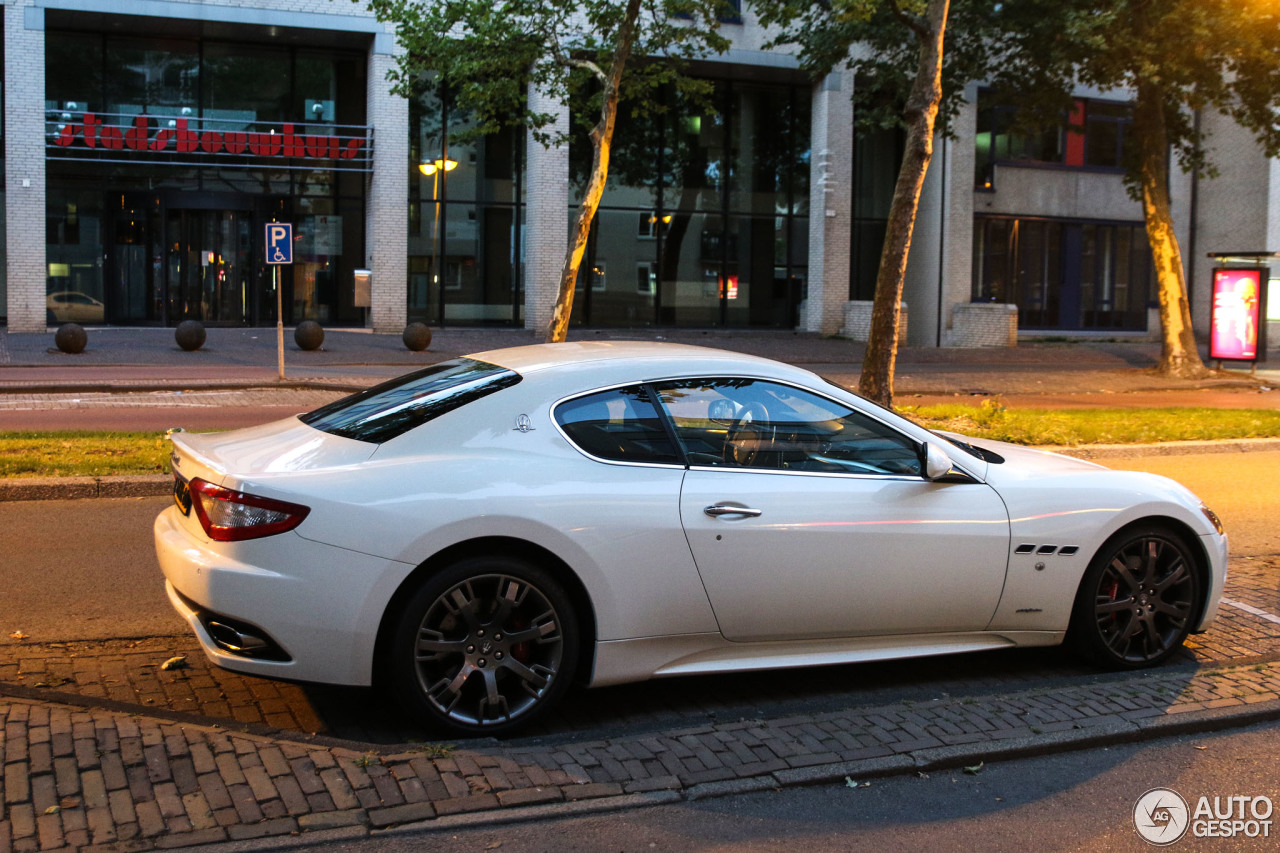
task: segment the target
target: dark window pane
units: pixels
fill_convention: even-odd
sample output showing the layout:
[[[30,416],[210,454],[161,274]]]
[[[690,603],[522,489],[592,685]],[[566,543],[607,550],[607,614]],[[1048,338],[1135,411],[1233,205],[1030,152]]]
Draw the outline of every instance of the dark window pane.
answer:
[[[104,107],[102,86],[103,48],[101,36],[59,32],[46,39],[46,97],[50,108],[62,109],[67,113],[63,121],[81,121],[81,113],[101,111]]]
[[[395,379],[330,404],[300,417],[303,422],[327,433],[374,443],[382,443],[468,403],[518,383],[522,378],[512,370],[468,358],[462,358],[440,363]]]
[[[1086,164],[1092,166],[1114,167],[1120,165],[1119,152],[1120,125],[1115,121],[1089,120],[1086,127]]]
[[[288,51],[272,49],[260,45],[248,46],[210,43],[205,45],[203,93],[204,117],[249,123],[295,121],[301,118],[293,113],[290,88],[291,63]]]
[[[568,436],[581,450],[597,458],[615,461],[650,463],[680,464],[680,459],[661,423],[660,417],[642,386],[633,386],[598,393],[564,403],[555,410],[555,418]]]

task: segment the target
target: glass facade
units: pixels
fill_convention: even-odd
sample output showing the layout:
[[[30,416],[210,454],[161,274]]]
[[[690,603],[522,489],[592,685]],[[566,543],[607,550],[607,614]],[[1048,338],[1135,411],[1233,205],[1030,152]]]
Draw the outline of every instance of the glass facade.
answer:
[[[890,207],[904,151],[905,133],[901,128],[889,128],[872,132],[856,133],[853,144],[854,167],[852,256],[849,296],[850,300],[872,300],[887,227]]]
[[[430,82],[410,104],[410,195],[408,319],[441,325],[513,325],[522,323],[524,297],[521,273],[523,222],[522,192],[523,132],[513,127],[463,142],[459,137],[472,127],[471,118],[457,108]]]
[[[254,42],[251,27],[241,42],[52,29],[46,39],[48,321],[105,322],[123,324],[173,324],[192,318],[214,325],[267,325],[276,323],[276,272],[265,263],[262,247],[265,223],[283,220],[294,224],[294,264],[278,268],[284,322],[312,319],[331,325],[363,325],[365,308],[354,305],[354,269],[364,264],[366,61],[362,52]]]
[[[1021,329],[1145,331],[1153,278],[1151,254],[1142,224],[1083,222],[1023,218],[981,217],[975,221],[974,244],[973,301],[1017,304]]]
[[[1002,163],[1083,168],[1109,171],[1122,169],[1126,140],[1132,126],[1132,106],[1126,103],[1093,99],[1075,99],[1070,110],[1057,125],[1045,128],[1020,127],[1014,108],[994,103],[990,93],[983,91],[979,93],[975,142],[975,188],[992,191],[996,165]]]
[[[576,292],[572,323],[596,326],[795,327],[807,276],[809,175],[810,92],[807,87],[771,83],[714,81],[709,103],[698,105],[671,90],[660,96],[661,109],[638,115],[628,103],[620,104],[607,184],[593,225]],[[580,199],[591,171],[592,149],[580,127],[570,147],[572,197]]]

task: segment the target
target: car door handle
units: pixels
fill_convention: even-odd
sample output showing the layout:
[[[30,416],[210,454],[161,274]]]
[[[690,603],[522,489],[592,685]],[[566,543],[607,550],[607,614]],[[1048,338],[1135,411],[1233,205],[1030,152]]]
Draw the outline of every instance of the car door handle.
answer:
[[[712,505],[704,508],[704,513],[709,516],[714,517],[737,515],[748,517],[758,517],[762,515],[762,511],[758,509],[726,505]]]

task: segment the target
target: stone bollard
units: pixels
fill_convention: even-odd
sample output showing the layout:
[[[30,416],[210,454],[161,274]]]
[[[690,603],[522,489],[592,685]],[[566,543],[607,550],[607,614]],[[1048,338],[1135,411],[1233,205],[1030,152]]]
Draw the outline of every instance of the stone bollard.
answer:
[[[324,339],[324,331],[322,326],[314,320],[304,320],[295,327],[294,337],[295,342],[300,349],[307,351],[312,351],[321,347]]]
[[[79,354],[84,350],[87,344],[87,333],[83,327],[75,323],[65,323],[57,328],[55,335],[55,344],[60,351],[70,354]]]
[[[206,341],[206,332],[202,322],[195,320],[183,320],[175,329],[175,341],[181,349],[188,352],[200,349]]]
[[[428,326],[420,322],[412,322],[407,325],[402,336],[403,342],[407,349],[416,352],[423,351],[429,347],[432,339],[432,332]]]

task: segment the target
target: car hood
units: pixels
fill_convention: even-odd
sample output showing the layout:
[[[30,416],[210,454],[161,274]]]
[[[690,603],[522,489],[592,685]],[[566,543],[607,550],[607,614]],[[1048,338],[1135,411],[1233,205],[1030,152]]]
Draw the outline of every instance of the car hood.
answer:
[[[1095,472],[1109,469],[1096,463],[1067,456],[1057,453],[999,441],[973,438],[955,433],[943,432],[941,434],[997,454],[1003,458],[1005,462],[988,464],[986,468],[986,479],[991,483],[1052,475]]]
[[[239,480],[256,475],[302,472],[356,464],[367,460],[378,447],[374,444],[332,435],[305,425],[294,416],[259,426],[227,432],[195,434],[177,433],[172,436],[174,451],[171,460],[176,471],[186,478],[200,477],[220,485],[228,485],[225,479],[229,476]]]

